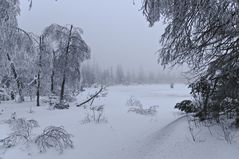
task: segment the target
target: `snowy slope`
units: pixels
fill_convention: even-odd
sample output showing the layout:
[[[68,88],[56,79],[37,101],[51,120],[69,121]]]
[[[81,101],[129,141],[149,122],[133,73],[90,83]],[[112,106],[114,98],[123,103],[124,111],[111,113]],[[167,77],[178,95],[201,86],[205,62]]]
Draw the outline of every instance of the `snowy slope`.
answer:
[[[77,158],[92,159],[149,159],[200,158],[216,159],[220,157],[223,159],[230,153],[232,159],[239,155],[239,150],[236,144],[228,145],[223,141],[209,136],[205,142],[194,143],[190,137],[186,119],[177,111],[173,109],[175,103],[180,101],[186,98],[190,98],[189,91],[185,85],[177,84],[173,90],[167,85],[152,85],[130,86],[119,86],[109,87],[107,97],[96,101],[96,103],[105,104],[105,112],[104,116],[107,118],[108,123],[94,124],[95,123],[82,124],[82,121],[85,117],[85,111],[81,108],[75,106],[76,103],[72,103],[69,110],[49,110],[47,106],[35,107],[35,103],[29,102],[18,104],[11,102],[1,103],[0,110],[3,110],[0,116],[0,121],[8,119],[13,112],[16,112],[18,117],[22,117],[39,121],[40,127],[34,130],[34,134],[38,134],[46,127],[52,125],[59,126],[63,126],[67,131],[73,135],[74,148],[66,150],[62,155],[52,149],[46,153],[41,153],[33,146],[20,145],[12,149],[5,151],[0,151],[0,158],[9,159],[17,158],[22,159],[50,159],[54,158],[63,159],[73,159]],[[145,116],[133,113],[128,111],[129,107],[125,104],[132,95],[141,101],[144,106],[159,105],[158,112],[155,116]],[[9,133],[9,129],[6,124],[0,123],[0,138],[4,137]],[[82,94],[78,96],[78,102],[83,100],[86,96]],[[30,107],[35,113],[29,113]],[[216,152],[216,153],[209,155],[205,153]]]

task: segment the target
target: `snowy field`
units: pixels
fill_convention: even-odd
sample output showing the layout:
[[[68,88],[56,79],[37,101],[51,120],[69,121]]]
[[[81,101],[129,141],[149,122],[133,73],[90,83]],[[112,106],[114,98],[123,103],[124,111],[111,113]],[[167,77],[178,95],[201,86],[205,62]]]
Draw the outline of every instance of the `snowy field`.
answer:
[[[0,139],[6,137],[10,132],[9,126],[2,121],[9,119],[12,113],[16,112],[17,117],[22,117],[28,119],[36,119],[41,127],[34,129],[33,134],[39,134],[45,127],[53,125],[56,126],[63,126],[71,134],[74,145],[74,149],[67,149],[61,154],[53,149],[44,153],[39,153],[39,150],[33,145],[19,145],[13,148],[5,150],[0,149],[0,158],[5,159],[61,159],[152,159],[238,159],[239,153],[239,146],[236,135],[232,144],[228,144],[218,135],[211,135],[205,128],[200,128],[200,133],[196,134],[196,142],[193,141],[189,131],[187,119],[184,115],[173,108],[176,103],[184,99],[190,99],[189,91],[185,85],[180,84],[176,84],[174,89],[171,89],[169,85],[152,85],[130,86],[116,86],[107,88],[108,95],[94,102],[105,105],[104,116],[107,121],[98,124],[94,123],[83,123],[87,113],[82,107],[76,107],[76,104],[83,100],[84,95],[79,95],[77,101],[72,103],[70,109],[64,110],[49,110],[47,105],[39,107],[35,107],[35,103],[31,102],[27,102],[19,104],[12,102],[1,102],[0,107],[1,112],[0,119]],[[141,101],[145,108],[158,104],[157,113],[154,115],[143,115],[132,112],[128,112],[129,106],[125,105],[132,96]]]

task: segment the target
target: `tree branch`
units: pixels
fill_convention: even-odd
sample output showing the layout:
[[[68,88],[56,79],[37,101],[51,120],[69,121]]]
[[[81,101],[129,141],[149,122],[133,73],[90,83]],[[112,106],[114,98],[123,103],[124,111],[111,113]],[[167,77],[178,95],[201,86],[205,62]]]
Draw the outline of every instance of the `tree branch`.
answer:
[[[104,87],[102,86],[100,90],[93,95],[92,97],[81,103],[76,106],[79,107],[91,101],[92,100],[93,100],[103,91]]]

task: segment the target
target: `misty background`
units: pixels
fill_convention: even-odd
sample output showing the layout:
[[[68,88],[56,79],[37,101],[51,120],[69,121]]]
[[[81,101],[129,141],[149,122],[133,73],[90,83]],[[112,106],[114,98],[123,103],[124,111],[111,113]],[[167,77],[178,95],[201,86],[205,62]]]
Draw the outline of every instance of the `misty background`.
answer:
[[[157,24],[150,28],[143,15],[142,17],[141,5],[141,1],[125,0],[102,0],[98,1],[92,0],[58,0],[57,2],[53,0],[42,0],[34,1],[33,8],[29,11],[29,4],[27,0],[24,1],[21,1],[21,14],[18,19],[20,27],[34,33],[40,34],[46,26],[55,23],[62,25],[71,24],[82,28],[84,32],[83,37],[90,47],[92,54],[91,60],[88,63],[98,64],[101,68],[108,68],[112,67],[115,68],[120,64],[125,71],[129,71],[142,69],[145,72],[155,72],[153,73],[163,72],[163,67],[157,63],[158,56],[157,51],[160,47],[159,40],[164,28],[162,24]],[[167,70],[163,73],[181,75],[182,69]]]

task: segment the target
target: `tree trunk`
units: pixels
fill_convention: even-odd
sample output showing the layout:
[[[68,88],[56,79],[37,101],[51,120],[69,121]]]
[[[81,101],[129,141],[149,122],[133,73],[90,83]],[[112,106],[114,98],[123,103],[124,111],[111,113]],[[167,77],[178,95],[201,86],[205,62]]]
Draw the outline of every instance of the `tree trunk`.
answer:
[[[42,63],[41,65],[42,55],[42,39],[43,41],[42,37],[40,37],[39,48],[39,59],[38,68],[37,83],[37,90],[36,94],[37,98],[37,102],[36,100],[37,104],[35,105],[40,106],[40,90],[41,82],[40,84],[41,80],[40,82],[41,71]]]
[[[236,128],[239,128],[239,107],[236,108],[236,113],[235,124]]]
[[[73,26],[74,25],[71,25],[69,35],[66,49],[65,58],[65,64],[63,73],[63,77],[61,87],[60,99],[60,103],[63,103],[64,95],[65,84],[66,76],[66,70],[68,63],[68,58],[69,50],[71,39],[72,32]]]
[[[81,67],[80,65],[79,68],[78,67],[76,71],[77,73],[76,85],[75,88],[76,92],[81,91],[82,91],[83,88],[82,85],[81,71],[81,69],[80,71]]]
[[[63,102],[64,97],[64,93],[65,81],[65,75],[64,73],[61,87],[60,101],[61,102]]]
[[[13,63],[9,54],[7,52],[7,59],[8,59],[10,63],[10,67],[11,71],[13,74],[15,80],[16,80],[18,92],[19,94],[19,102],[23,102],[24,100],[24,96],[22,94],[22,84],[19,78],[18,77],[15,67],[14,63]]]
[[[53,96],[54,92],[54,76],[55,74],[54,69],[55,57],[55,53],[53,49],[53,55],[52,62],[52,66],[51,79],[51,93]]]
[[[36,94],[37,98],[37,106],[40,106],[40,71],[38,72],[37,81],[37,90]]]
[[[54,70],[52,70],[51,77],[51,94],[54,94]]]

